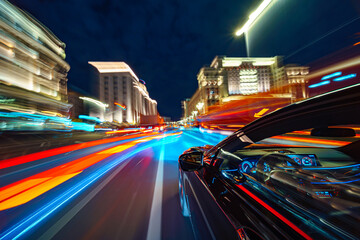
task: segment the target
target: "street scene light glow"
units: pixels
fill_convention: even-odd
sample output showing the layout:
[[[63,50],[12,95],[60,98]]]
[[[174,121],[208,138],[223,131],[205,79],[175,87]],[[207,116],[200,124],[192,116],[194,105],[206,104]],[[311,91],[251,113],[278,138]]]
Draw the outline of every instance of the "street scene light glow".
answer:
[[[337,1],[329,6],[320,1],[311,1],[311,6],[303,1],[283,0],[231,1],[212,4],[205,0],[190,5],[185,1],[168,1],[160,6],[152,3],[132,4],[114,0],[99,0],[95,6],[90,0],[83,4],[59,4],[52,0],[45,5],[38,1],[22,1],[19,7],[10,0],[0,0],[0,240],[15,239],[100,239],[104,238],[139,239],[237,239],[247,235],[249,228],[254,236],[263,239],[283,238],[326,239],[359,239],[360,166],[358,146],[360,142],[360,72],[360,14],[354,10],[357,1]],[[206,212],[209,208],[212,212],[198,217],[199,205]],[[59,37],[67,40],[68,48],[52,31],[60,33]],[[229,30],[228,24],[235,19],[240,21]],[[226,206],[217,202],[226,197]],[[159,99],[159,103],[151,98],[151,93]],[[64,27],[71,26],[71,31],[63,31]],[[239,207],[245,197],[248,203]],[[46,27],[37,18],[46,20]]]
[[[257,18],[265,9],[271,2],[273,0],[264,0],[254,12],[249,15],[249,19],[248,20],[243,26],[243,27],[236,31],[235,35],[238,36],[240,36],[249,30],[252,24]]]
[[[108,104],[105,104],[97,100],[91,98],[85,97],[79,97],[80,99],[91,102],[99,106],[104,108],[108,107]]]

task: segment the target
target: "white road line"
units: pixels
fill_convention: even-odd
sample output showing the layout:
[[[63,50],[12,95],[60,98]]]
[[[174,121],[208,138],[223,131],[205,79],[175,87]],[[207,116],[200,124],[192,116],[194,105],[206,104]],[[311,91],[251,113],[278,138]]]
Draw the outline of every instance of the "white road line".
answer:
[[[147,240],[161,239],[161,223],[162,209],[163,187],[164,164],[165,145],[164,140],[162,140],[163,141],[162,143],[160,155],[158,161],[158,165],[155,185],[153,197],[148,228],[147,235]]]

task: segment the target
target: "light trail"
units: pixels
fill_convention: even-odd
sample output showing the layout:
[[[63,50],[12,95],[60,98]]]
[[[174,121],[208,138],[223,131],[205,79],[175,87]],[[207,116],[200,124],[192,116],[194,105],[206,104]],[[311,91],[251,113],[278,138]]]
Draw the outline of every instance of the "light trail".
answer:
[[[156,134],[150,134],[150,133],[145,135],[143,134],[139,134],[128,136],[124,136],[106,139],[104,139],[93,141],[78,144],[70,145],[58,148],[43,151],[30,154],[23,156],[16,157],[0,161],[0,169],[2,169],[22,164],[34,161],[53,156],[69,152],[86,148],[91,147],[102,144],[108,143],[135,138],[143,136],[147,136],[154,135]]]
[[[311,240],[312,238],[304,232],[293,223],[291,222],[274,209],[271,207],[266,203],[252,193],[247,189],[241,185],[236,185],[236,186],[252,198],[278,218],[294,230],[307,240]]]
[[[194,136],[188,133],[183,132],[185,133],[183,134],[197,140],[206,144],[209,144],[209,141],[206,141],[200,138]]]
[[[320,139],[308,138],[297,137],[279,136],[274,136],[276,137],[271,137],[271,139],[278,139],[290,141],[300,142],[309,143],[320,144],[324,144],[332,146],[343,146],[351,143],[352,142],[333,140]]]
[[[115,167],[122,162],[147,148],[156,144],[156,142],[152,144],[146,144],[142,147],[135,148],[133,151],[124,154],[103,166],[94,172],[87,175],[84,175],[82,180],[77,183],[70,185],[71,187],[53,199],[48,199],[42,207],[33,212],[26,217],[21,220],[16,224],[13,224],[12,226],[0,233],[0,240],[7,239],[17,239],[21,237],[25,237],[25,235],[41,222],[59,209],[93,183]],[[178,133],[165,134],[149,137],[148,136],[148,141],[165,137],[179,135],[183,132]],[[112,150],[108,149],[106,153],[103,153],[104,155],[109,154],[108,156],[122,152],[125,149],[121,149],[116,147]],[[134,146],[139,143],[143,143],[146,139],[140,139],[125,144],[133,145],[130,148]]]
[[[146,142],[157,138],[160,136],[153,136],[124,143],[118,146],[114,147],[94,153],[70,162],[56,167],[32,176],[0,188],[0,211],[21,205],[28,202],[37,197],[79,174],[85,169],[105,159],[114,154],[125,151],[139,143]],[[160,135],[161,138],[167,135]]]

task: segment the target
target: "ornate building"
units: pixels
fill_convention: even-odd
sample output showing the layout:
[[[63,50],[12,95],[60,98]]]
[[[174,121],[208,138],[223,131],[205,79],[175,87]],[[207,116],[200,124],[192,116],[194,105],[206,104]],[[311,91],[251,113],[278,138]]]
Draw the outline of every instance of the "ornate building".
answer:
[[[184,110],[183,118],[188,118],[207,113],[210,107],[249,96],[253,96],[260,93],[270,93],[277,97],[291,98],[294,101],[306,98],[307,94],[305,90],[305,77],[309,72],[308,67],[289,65],[284,66],[282,62],[282,57],[278,56],[266,58],[242,58],[236,57],[216,56],[210,66],[202,67],[197,75],[198,85],[198,89],[191,99],[182,103]]]

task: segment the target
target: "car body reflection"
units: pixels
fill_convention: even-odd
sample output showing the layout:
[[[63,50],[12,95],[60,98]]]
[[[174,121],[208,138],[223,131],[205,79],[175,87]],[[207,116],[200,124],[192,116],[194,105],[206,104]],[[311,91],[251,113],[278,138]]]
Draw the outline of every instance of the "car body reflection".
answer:
[[[358,239],[360,235],[357,226],[360,221],[360,142],[355,130],[360,123],[360,113],[353,110],[360,107],[360,84],[292,105],[261,118],[240,129],[214,147],[201,147],[190,149],[186,152],[202,150],[204,160],[195,171],[184,169],[179,165],[179,185],[182,208],[187,210],[185,216],[190,217],[195,226],[206,226],[210,233],[200,233],[201,237],[207,238],[212,236],[218,238],[236,237],[254,239]],[[298,137],[299,133],[307,133]]]

